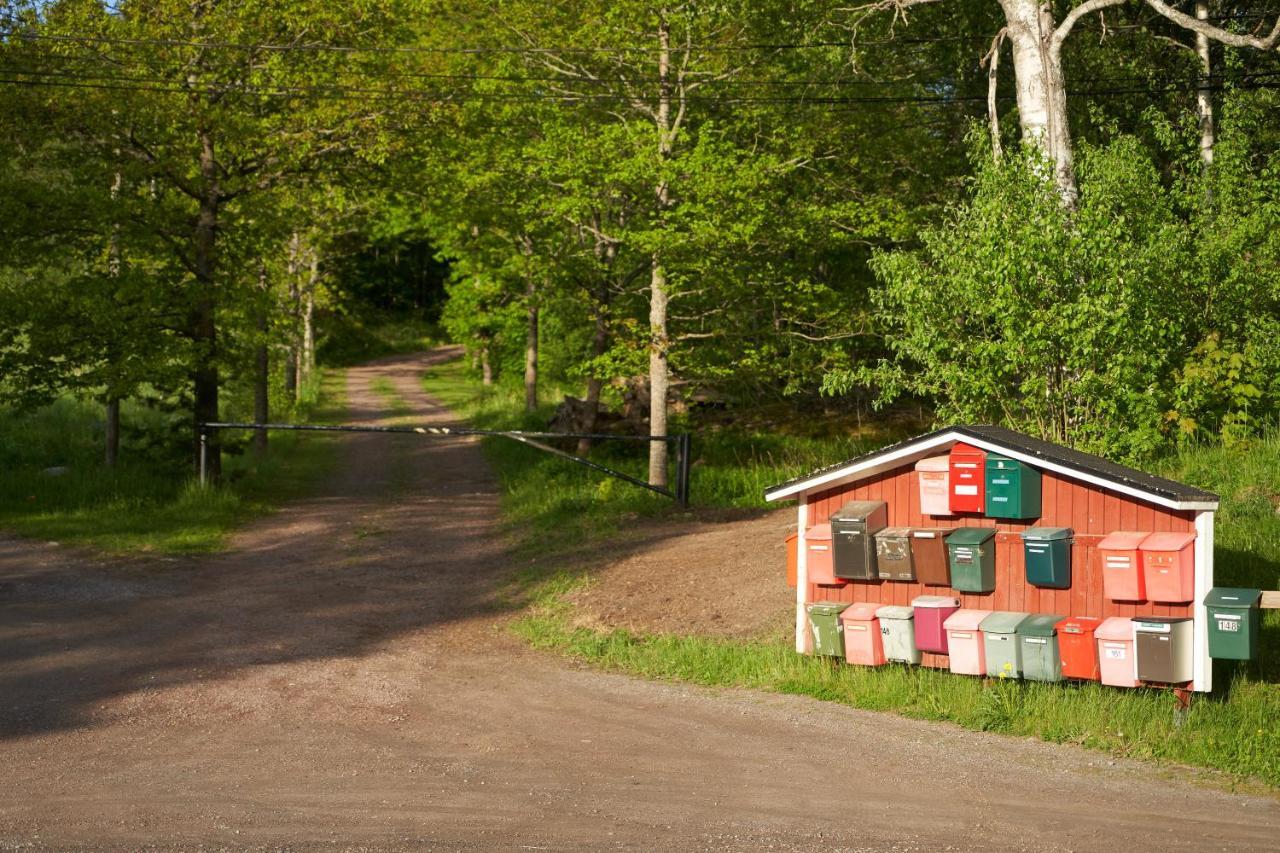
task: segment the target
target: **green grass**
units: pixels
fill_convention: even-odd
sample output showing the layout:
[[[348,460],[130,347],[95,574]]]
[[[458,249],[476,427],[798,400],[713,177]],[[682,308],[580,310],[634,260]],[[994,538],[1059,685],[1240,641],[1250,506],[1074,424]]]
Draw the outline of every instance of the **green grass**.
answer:
[[[326,331],[318,346],[318,357],[323,364],[335,366],[351,366],[380,357],[424,350],[439,342],[440,338],[436,325],[426,320],[367,309],[361,314],[346,313],[327,317],[324,326]]]
[[[951,722],[969,728],[1074,744],[1116,755],[1198,766],[1224,772],[1232,779],[1279,788],[1280,784],[1280,636],[1280,611],[1265,611],[1260,660],[1246,664],[1216,663],[1214,695],[1196,697],[1189,712],[1178,716],[1172,695],[1162,690],[1122,690],[1099,685],[988,681],[920,667],[859,668],[796,654],[790,640],[733,641],[699,636],[652,635],[577,627],[566,594],[591,581],[586,573],[551,572],[554,567],[573,563],[572,545],[606,539],[636,517],[676,512],[670,502],[496,438],[485,445],[502,482],[504,512],[523,549],[542,558],[512,578],[508,601],[529,606],[513,627],[531,645],[612,670],[715,687],[742,687],[794,694],[922,719]],[[1215,569],[1218,584],[1280,589],[1280,435],[1272,435],[1245,449],[1204,448],[1186,451],[1157,465],[1158,472],[1217,491],[1224,499],[1217,519]],[[761,506],[763,487],[873,447],[877,437],[819,439],[724,430],[696,436],[692,489],[695,505],[744,508]],[[425,380],[426,388],[478,425],[493,427],[545,427],[547,412],[525,417],[519,388],[480,389],[459,361],[435,369]],[[615,452],[600,457],[641,473],[644,459]]]
[[[222,548],[230,532],[247,521],[274,510],[281,502],[307,493],[337,462],[333,436],[276,432],[271,437],[270,452],[262,459],[250,452],[225,456],[223,484],[202,489],[180,459],[127,443],[114,470],[101,465],[101,409],[68,398],[31,414],[0,412],[0,460],[5,466],[5,476],[0,479],[0,527],[27,537],[89,547],[110,553],[184,554],[212,552]],[[340,374],[327,374],[309,404],[301,408],[302,419],[326,420],[339,418],[342,410]],[[139,406],[127,406],[121,414],[124,434],[145,435],[166,431],[153,412]],[[54,466],[68,469],[54,477],[44,470]]]

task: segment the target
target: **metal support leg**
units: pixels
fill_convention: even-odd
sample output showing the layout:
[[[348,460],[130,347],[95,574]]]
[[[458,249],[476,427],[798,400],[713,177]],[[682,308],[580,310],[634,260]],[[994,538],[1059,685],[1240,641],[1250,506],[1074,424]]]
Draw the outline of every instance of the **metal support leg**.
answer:
[[[199,437],[199,482],[202,487],[207,486],[208,443],[206,434],[202,432]]]
[[[689,486],[691,457],[691,437],[687,432],[678,436],[677,447],[677,473],[676,498],[678,505],[684,508],[688,507],[690,494]]]

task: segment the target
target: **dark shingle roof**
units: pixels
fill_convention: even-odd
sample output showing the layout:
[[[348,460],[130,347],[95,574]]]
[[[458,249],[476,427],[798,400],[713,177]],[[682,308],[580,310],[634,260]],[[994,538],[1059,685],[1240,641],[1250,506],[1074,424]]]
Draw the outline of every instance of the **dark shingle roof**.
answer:
[[[1154,475],[1087,453],[1029,436],[1007,428],[993,425],[962,425],[946,428],[905,440],[864,455],[820,469],[766,489],[765,496],[816,479],[844,468],[863,463],[913,445],[927,445],[940,436],[950,434],[988,442],[1028,456],[1058,465],[1173,502],[1218,502],[1218,496],[1206,490]]]

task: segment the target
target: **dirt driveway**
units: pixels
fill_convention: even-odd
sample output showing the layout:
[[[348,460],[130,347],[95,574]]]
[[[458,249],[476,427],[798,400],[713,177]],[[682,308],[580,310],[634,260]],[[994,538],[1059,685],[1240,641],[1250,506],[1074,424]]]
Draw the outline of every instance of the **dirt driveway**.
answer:
[[[343,468],[323,492],[249,528],[223,556],[176,562],[98,562],[53,546],[0,538],[0,848],[183,849],[693,849],[1276,850],[1280,807],[1275,800],[1230,795],[1166,778],[1167,773],[1071,748],[974,733],[790,697],[700,690],[598,673],[528,651],[503,632],[492,602],[497,581],[512,568],[495,533],[496,488],[474,443],[356,436],[346,442]],[[445,423],[450,415],[421,393],[416,377],[438,354],[390,359],[350,372],[352,417],[370,423],[389,416],[370,382],[386,376],[426,422]]]

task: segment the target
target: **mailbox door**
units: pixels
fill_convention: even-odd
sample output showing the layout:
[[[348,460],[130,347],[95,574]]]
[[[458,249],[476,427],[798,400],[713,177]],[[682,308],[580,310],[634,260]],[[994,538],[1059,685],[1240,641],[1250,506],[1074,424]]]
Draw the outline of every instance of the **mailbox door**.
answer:
[[[914,581],[916,577],[912,556],[911,541],[907,535],[875,536],[877,574],[882,579],[905,581]]]
[[[1016,634],[984,632],[984,639],[987,675],[999,678],[1021,678],[1021,663],[1019,647]]]
[[[985,452],[958,443],[952,450],[949,469],[950,509],[952,513],[982,513],[985,506],[985,487],[984,466]]]
[[[1023,677],[1029,680],[1048,681],[1062,681],[1062,668],[1059,650],[1059,642],[1057,637],[1033,636],[1020,636],[1021,646]]]
[[[872,539],[867,533],[865,524],[858,520],[838,520],[832,523],[832,533],[834,553],[834,572],[836,577],[846,579],[869,579],[875,577],[874,560],[874,545]]]
[[[1059,626],[1058,635],[1063,677],[1097,681],[1100,677],[1097,645],[1092,631],[1085,626]]]
[[[1138,630],[1136,636],[1137,672],[1138,680],[1162,683],[1173,683],[1176,679],[1175,667],[1176,657],[1172,633],[1161,633],[1150,631]]]
[[[1069,588],[1071,584],[1070,557],[1070,540],[1032,541],[1025,542],[1025,556],[1026,576],[1028,583],[1041,587],[1063,589]]]
[[[950,515],[949,484],[949,472],[945,470],[918,470],[920,503],[922,514],[938,516]]]
[[[1138,550],[1119,550],[1099,549],[1098,553],[1102,571],[1104,594],[1109,600],[1141,602],[1146,600],[1144,577]]]
[[[927,585],[949,586],[951,582],[945,538],[945,531],[918,530],[913,532],[911,542],[913,561],[918,581]]]
[[[1041,510],[1040,489],[1040,472],[1016,460],[988,454],[985,464],[985,515],[998,518],[1026,519],[1039,517]]]
[[[977,593],[985,593],[994,591],[994,578],[993,563],[988,552],[994,542],[989,542],[981,546],[972,546],[960,545],[950,546],[952,587],[959,591]]]

